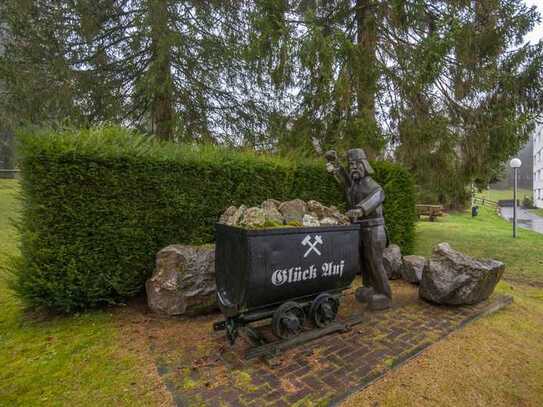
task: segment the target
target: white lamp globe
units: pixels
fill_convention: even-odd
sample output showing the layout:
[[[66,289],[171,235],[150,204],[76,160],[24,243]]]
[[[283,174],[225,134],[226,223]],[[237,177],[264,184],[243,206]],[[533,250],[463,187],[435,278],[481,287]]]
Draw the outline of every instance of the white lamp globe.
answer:
[[[522,163],[520,159],[518,158],[513,158],[510,162],[510,167],[513,168],[517,168],[521,167]]]

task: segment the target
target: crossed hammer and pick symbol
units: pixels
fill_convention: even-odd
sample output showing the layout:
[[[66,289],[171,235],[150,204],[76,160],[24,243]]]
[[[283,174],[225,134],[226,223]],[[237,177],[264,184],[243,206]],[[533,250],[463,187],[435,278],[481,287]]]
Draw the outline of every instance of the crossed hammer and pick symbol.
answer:
[[[323,241],[321,236],[319,235],[315,235],[314,240],[313,242],[312,239],[310,235],[308,235],[302,240],[301,244],[304,246],[310,246],[307,250],[304,255],[304,259],[306,257],[313,251],[319,255],[320,257],[321,253],[319,250],[316,246],[319,244],[323,244]]]

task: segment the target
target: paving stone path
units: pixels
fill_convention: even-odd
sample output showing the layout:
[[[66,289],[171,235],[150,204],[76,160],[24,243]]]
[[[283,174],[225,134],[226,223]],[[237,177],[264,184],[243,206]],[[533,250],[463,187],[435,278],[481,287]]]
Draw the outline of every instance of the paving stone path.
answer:
[[[508,302],[503,297],[495,296],[477,306],[461,307],[444,307],[427,304],[418,298],[416,287],[400,281],[392,283],[394,298],[393,309],[371,313],[353,300],[352,292],[348,293],[341,307],[340,318],[363,314],[363,321],[348,332],[332,334],[290,350],[271,360],[258,359],[247,361],[243,356],[249,345],[248,341],[240,340],[231,348],[223,335],[211,331],[212,322],[219,319],[220,315],[193,320],[177,321],[154,321],[149,326],[151,351],[156,355],[158,369],[178,406],[204,405],[209,406],[254,406],[325,405],[332,404],[361,389],[399,364],[473,319]],[[262,331],[267,334],[267,328],[263,327]]]
[[[517,222],[518,226],[523,228],[530,229],[536,232],[543,234],[543,218],[525,209],[518,207],[517,210]],[[513,207],[500,207],[500,213],[504,218],[510,222],[512,222],[513,218]]]

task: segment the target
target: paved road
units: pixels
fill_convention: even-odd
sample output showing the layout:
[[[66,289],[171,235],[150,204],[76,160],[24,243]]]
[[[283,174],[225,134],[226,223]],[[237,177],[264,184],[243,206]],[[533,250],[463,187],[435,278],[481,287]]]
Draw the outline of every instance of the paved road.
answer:
[[[543,234],[543,218],[536,215],[526,210],[521,208],[517,208],[517,226],[525,228],[530,229],[536,232]],[[501,207],[501,213],[502,217],[512,222],[513,214],[513,207]]]

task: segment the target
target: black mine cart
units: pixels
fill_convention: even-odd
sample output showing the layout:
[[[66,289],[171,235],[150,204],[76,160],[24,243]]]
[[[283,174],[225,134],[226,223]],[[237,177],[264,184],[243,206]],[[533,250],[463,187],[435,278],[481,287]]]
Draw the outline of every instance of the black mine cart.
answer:
[[[214,324],[215,330],[225,329],[231,344],[235,341],[239,328],[254,322],[268,318],[272,318],[272,330],[275,336],[283,339],[300,334],[307,319],[316,327],[321,328],[334,321],[338,310],[341,292],[350,286],[360,268],[359,251],[359,225],[353,225],[294,228],[290,227],[256,230],[249,230],[216,223],[216,278],[218,301],[226,320]]]

